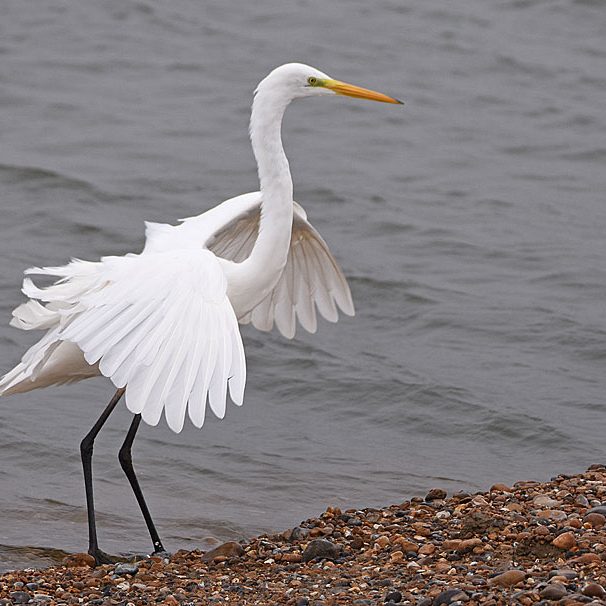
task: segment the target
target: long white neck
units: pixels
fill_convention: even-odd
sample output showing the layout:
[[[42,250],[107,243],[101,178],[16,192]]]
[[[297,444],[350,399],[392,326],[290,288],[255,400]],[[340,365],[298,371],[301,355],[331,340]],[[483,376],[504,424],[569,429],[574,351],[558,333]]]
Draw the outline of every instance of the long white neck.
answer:
[[[261,195],[261,215],[258,238],[249,257],[239,265],[237,272],[238,292],[246,291],[247,303],[256,305],[273,289],[285,266],[290,245],[293,215],[293,186],[288,161],[284,152],[281,137],[281,127],[284,111],[291,100],[270,87],[264,87],[262,82],[254,98],[250,124],[250,134],[253,150],[258,166]]]

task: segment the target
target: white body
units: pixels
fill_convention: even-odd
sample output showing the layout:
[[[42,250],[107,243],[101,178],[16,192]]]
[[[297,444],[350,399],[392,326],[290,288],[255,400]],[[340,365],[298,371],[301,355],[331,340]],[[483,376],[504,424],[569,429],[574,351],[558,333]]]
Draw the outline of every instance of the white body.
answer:
[[[235,404],[242,404],[246,374],[245,361],[238,323],[250,323],[262,330],[270,330],[275,322],[281,333],[290,338],[295,334],[295,317],[310,333],[316,330],[315,306],[327,320],[337,321],[337,307],[351,316],[354,312],[350,292],[342,273],[321,237],[307,221],[304,211],[293,201],[291,176],[281,142],[280,129],[284,110],[294,97],[327,93],[324,89],[307,90],[307,78],[327,76],[307,66],[292,64],[275,69],[258,87],[253,105],[250,135],[259,170],[261,191],[235,197],[196,217],[189,218],[177,225],[147,224],[145,249],[139,254],[103,258],[98,262],[73,261],[64,267],[28,269],[25,274],[51,275],[60,279],[47,289],[37,288],[27,276],[22,289],[29,300],[14,311],[12,325],[25,330],[44,329],[47,334],[24,354],[22,362],[0,380],[0,395],[24,392],[53,384],[67,383],[102,374],[110,378],[116,387],[126,387],[126,406],[152,426],[158,423],[164,410],[168,425],[176,432],[182,429],[186,413],[197,428],[203,425],[207,400],[212,411],[221,419],[225,413],[227,390]]]

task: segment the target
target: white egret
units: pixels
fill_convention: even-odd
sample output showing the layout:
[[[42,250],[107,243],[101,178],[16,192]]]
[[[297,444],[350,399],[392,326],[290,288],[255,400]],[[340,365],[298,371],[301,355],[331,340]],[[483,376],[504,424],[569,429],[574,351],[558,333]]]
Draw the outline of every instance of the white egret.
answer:
[[[274,324],[289,339],[295,335],[295,317],[308,332],[316,332],[316,307],[328,321],[337,321],[337,307],[347,315],[355,314],[349,288],[338,264],[300,206],[293,199],[293,183],[281,139],[281,125],[284,112],[292,100],[301,97],[341,95],[390,103],[402,103],[385,95],[338,81],[304,64],[287,64],[273,70],[256,88],[251,114],[250,135],[260,182],[260,191],[235,197],[198,216],[183,220],[176,226],[147,222],[145,247],[140,254],[104,257],[98,263],[74,260],[62,267],[27,268],[22,290],[29,300],[14,310],[12,325],[23,330],[44,329],[47,333],[25,353],[20,363],[0,380],[0,395],[19,393],[54,384],[70,383],[101,374],[111,379],[118,391],[81,444],[89,528],[89,552],[99,564],[112,559],[99,549],[96,532],[92,477],[92,452],[95,437],[124,393],[127,408],[135,415],[118,456],[140,506],[156,552],[164,551],[132,467],[131,448],[141,420],[156,426],[164,412],[169,427],[177,433],[182,429],[186,413],[197,428],[203,426],[207,400],[211,411],[220,419],[225,415],[227,392],[237,406],[243,403],[246,369],[238,321],[268,332]],[[33,274],[58,278],[50,287],[38,288],[28,276]]]

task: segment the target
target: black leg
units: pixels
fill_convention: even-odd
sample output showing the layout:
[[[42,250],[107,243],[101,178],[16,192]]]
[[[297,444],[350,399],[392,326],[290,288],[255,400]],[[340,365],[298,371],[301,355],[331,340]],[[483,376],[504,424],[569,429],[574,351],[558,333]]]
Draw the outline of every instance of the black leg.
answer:
[[[89,546],[88,553],[93,556],[98,564],[109,563],[113,563],[113,558],[99,549],[98,544],[95,519],[92,474],[92,458],[94,442],[96,436],[118,403],[126,389],[122,388],[117,390],[112,399],[93,427],[81,442],[80,447],[84,475],[87,507],[89,534]]]
[[[119,452],[118,458],[131,486],[144,518],[154,547],[154,554],[164,552],[164,548],[155,527],[150,513],[142,492],[132,464],[132,445],[141,421],[141,414],[136,414],[132,422],[124,442]]]

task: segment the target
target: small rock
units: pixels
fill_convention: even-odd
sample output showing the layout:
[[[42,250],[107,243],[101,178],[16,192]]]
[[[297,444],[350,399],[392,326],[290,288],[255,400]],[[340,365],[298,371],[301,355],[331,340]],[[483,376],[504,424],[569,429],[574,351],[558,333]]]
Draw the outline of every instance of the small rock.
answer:
[[[572,564],[587,564],[595,562],[596,563],[601,563],[602,560],[598,554],[589,552],[591,553],[586,553],[574,558],[570,559],[567,563]]]
[[[429,555],[433,554],[436,550],[436,546],[431,543],[428,543],[422,546],[421,546],[418,552],[421,555]]]
[[[568,531],[563,533],[559,535],[554,539],[553,538],[552,544],[557,547],[564,550],[569,550],[576,545],[576,538],[572,532]]]
[[[298,599],[296,603],[296,606],[308,606],[309,604],[309,599],[306,597],[302,597]]]
[[[490,487],[490,492],[505,492],[510,493],[512,492],[512,488],[502,483],[497,483]]]
[[[90,567],[92,568],[96,566],[96,562],[94,557],[87,553],[77,553],[75,554],[71,554],[67,556],[63,559],[63,565],[68,568],[83,567]]]
[[[587,498],[582,494],[579,494],[575,499],[574,503],[582,507],[587,507],[589,506],[589,502]]]
[[[448,605],[454,602],[465,602],[469,601],[469,596],[463,591],[459,589],[447,589],[436,596],[433,601],[433,606],[439,606]]]
[[[446,498],[447,492],[443,489],[439,488],[431,489],[425,497],[425,501],[430,502],[436,500],[442,500]]]
[[[384,602],[387,602],[400,603],[402,599],[402,593],[396,590],[392,590],[387,593],[384,599]]]
[[[459,544],[456,549],[459,552],[467,552],[472,550],[476,547],[480,546],[483,544],[481,539],[477,537],[469,539],[461,540]]]
[[[551,583],[541,591],[539,595],[543,598],[549,600],[559,600],[563,598],[567,593],[565,586],[559,583]]]
[[[8,595],[14,604],[26,604],[30,601],[31,597],[29,593],[22,591],[15,591],[17,592],[12,592]]]
[[[551,498],[547,495],[537,495],[533,500],[533,504],[535,507],[548,508],[553,508],[561,505],[561,502]]]
[[[375,543],[382,549],[383,549],[388,546],[390,542],[388,537],[383,535],[377,538]]]
[[[537,517],[542,519],[546,519],[558,521],[563,521],[568,517],[564,511],[553,509],[549,509],[547,510],[542,510],[537,513]]]
[[[229,558],[244,556],[244,549],[240,544],[234,541],[228,541],[206,553],[202,557],[202,561],[209,562],[219,558]]]
[[[164,598],[163,604],[164,604],[168,606],[176,606],[180,603],[179,602],[171,593]]]
[[[526,572],[521,570],[513,569],[502,573],[496,576],[489,579],[488,582],[489,585],[499,585],[503,587],[509,587],[517,584],[522,581],[526,578]]]
[[[565,578],[569,580],[572,580],[578,577],[578,573],[576,571],[569,569],[557,569],[549,573],[549,579],[556,576],[560,576]]]
[[[590,597],[602,598],[603,599],[606,595],[606,591],[602,585],[595,583],[589,583],[584,587],[582,591],[583,595]]]
[[[587,511],[587,514],[594,513],[598,513],[602,515],[606,516],[606,505],[601,505],[593,507]]]
[[[25,587],[31,591],[36,591],[39,587],[38,583],[30,582],[25,585]]]
[[[583,523],[587,523],[593,528],[599,529],[606,525],[606,516],[600,513],[594,512],[586,514],[583,518]]]
[[[418,552],[419,546],[415,543],[409,540],[403,538],[396,541],[396,543],[400,548],[404,552]]]
[[[114,574],[121,576],[128,575],[133,576],[137,574],[139,567],[137,564],[125,563],[117,563],[114,569]]]
[[[315,559],[326,559],[333,560],[339,557],[340,553],[340,548],[329,540],[325,539],[317,539],[310,541],[302,555],[302,559],[305,563]]]
[[[306,537],[310,533],[309,529],[300,527],[301,526],[297,526],[283,533],[285,540],[292,542],[300,540]]]

